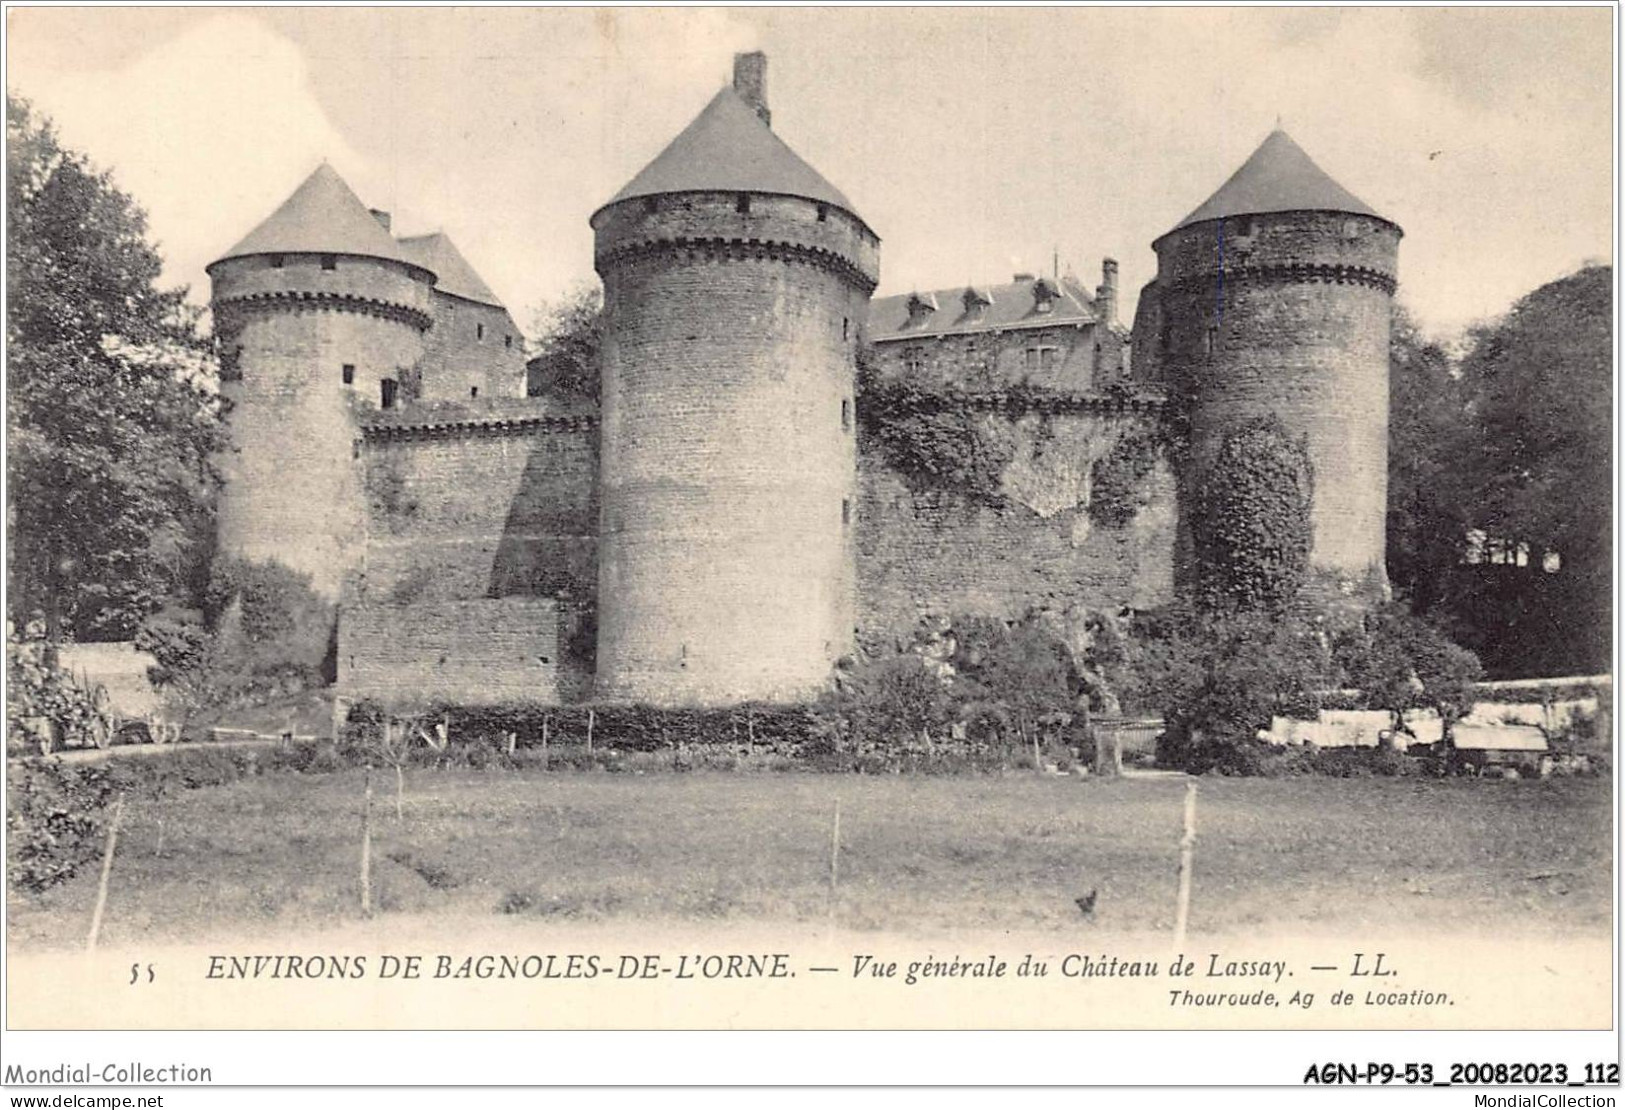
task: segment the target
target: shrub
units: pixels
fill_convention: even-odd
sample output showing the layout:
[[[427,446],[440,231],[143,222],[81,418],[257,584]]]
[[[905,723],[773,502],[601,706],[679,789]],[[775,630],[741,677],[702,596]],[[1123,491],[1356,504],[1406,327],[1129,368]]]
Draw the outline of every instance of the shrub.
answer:
[[[87,743],[91,735],[91,723],[97,716],[89,694],[75,683],[70,675],[55,665],[54,648],[43,639],[43,628],[32,628],[20,637],[8,621],[7,656],[7,752],[36,752],[40,750],[41,729],[49,730],[54,743],[79,745]]]
[[[69,763],[36,757],[11,761],[8,767],[7,825],[8,881],[17,889],[39,892],[73,877],[82,866],[99,858],[106,836],[107,809],[120,794],[132,800],[160,798],[173,790],[225,785],[259,773],[275,763],[264,753],[253,750],[197,747],[177,749],[145,757],[98,764]]]
[[[1142,680],[1160,691],[1165,730],[1157,751],[1158,763],[1197,773],[1212,769],[1250,774],[1248,749],[1257,743],[1256,732],[1268,728],[1274,715],[1313,715],[1320,706],[1320,692],[1333,686],[1330,656],[1314,622],[1291,613],[1275,617],[1262,613],[1201,613],[1182,611],[1148,627],[1149,641],[1142,655]]]
[[[1448,725],[1470,712],[1475,699],[1474,685],[1483,673],[1476,655],[1452,643],[1437,627],[1411,614],[1403,604],[1391,603],[1366,613],[1360,621],[1337,630],[1332,637],[1333,657],[1342,672],[1341,685],[1361,690],[1365,707],[1390,710],[1398,721],[1406,709],[1434,708]]]

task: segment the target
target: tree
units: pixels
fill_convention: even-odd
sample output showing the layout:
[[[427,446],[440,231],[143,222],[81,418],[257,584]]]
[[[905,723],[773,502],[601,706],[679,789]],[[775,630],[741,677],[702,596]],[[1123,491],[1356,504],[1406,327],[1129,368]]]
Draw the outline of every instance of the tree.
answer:
[[[558,301],[537,311],[532,330],[539,337],[528,370],[527,393],[532,396],[561,394],[598,403],[600,396],[599,352],[603,334],[603,296],[599,286],[583,284]]]
[[[1538,604],[1509,607],[1498,628],[1480,630],[1492,641],[1490,655],[1500,655],[1512,648],[1544,659],[1543,669],[1606,668],[1610,655],[1609,607],[1612,563],[1612,269],[1593,265],[1541,287],[1519,301],[1504,319],[1474,330],[1461,369],[1475,443],[1469,474],[1469,524],[1506,552],[1527,552],[1523,573],[1497,587],[1499,595],[1540,593]],[[1541,567],[1548,553],[1556,554],[1561,570],[1547,581]]]
[[[1462,557],[1470,524],[1470,503],[1463,463],[1473,455],[1466,393],[1453,360],[1441,345],[1424,336],[1403,306],[1395,305],[1391,330],[1387,534],[1386,564],[1390,581],[1418,613],[1426,613],[1445,602]]]
[[[10,614],[20,624],[43,613],[49,640],[126,638],[170,596],[183,591],[202,561],[216,476],[210,458],[223,444],[219,402],[196,311],[185,304],[184,291],[158,288],[161,258],[147,239],[144,212],[83,154],[62,147],[52,125],[21,100],[7,97],[8,351]]]

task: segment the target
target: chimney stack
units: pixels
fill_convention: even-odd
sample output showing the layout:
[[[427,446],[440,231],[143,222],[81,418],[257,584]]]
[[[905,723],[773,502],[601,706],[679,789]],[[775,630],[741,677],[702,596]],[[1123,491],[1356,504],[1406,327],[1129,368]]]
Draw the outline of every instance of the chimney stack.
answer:
[[[386,232],[391,230],[391,214],[387,211],[376,209],[369,209],[370,213]]]
[[[1101,322],[1109,325],[1116,322],[1117,314],[1118,284],[1118,261],[1108,257],[1102,261],[1102,281],[1096,292],[1096,310]]]
[[[771,114],[767,104],[766,75],[767,57],[762,51],[735,54],[734,65],[733,88],[746,103],[752,107],[765,124],[771,126]]]

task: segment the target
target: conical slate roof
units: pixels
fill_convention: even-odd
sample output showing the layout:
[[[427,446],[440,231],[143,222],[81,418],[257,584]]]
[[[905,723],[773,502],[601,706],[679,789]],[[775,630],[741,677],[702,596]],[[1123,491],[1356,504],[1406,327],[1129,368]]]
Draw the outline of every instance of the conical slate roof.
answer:
[[[409,261],[435,273],[437,277],[436,289],[472,301],[500,308],[504,306],[447,236],[439,231],[419,236],[405,237],[398,240],[399,248]]]
[[[752,192],[790,195],[832,204],[857,215],[847,198],[784,143],[730,85],[724,87],[686,129],[609,201],[605,207],[628,199],[677,192]]]
[[[1341,186],[1315,164],[1308,154],[1282,130],[1276,128],[1232,176],[1205,202],[1177,225],[1175,229],[1222,217],[1288,211],[1334,211],[1381,217],[1371,208]]]
[[[291,253],[321,253],[358,255],[404,262],[409,262],[390,235],[331,166],[324,162],[266,219],[217,261],[251,255]]]

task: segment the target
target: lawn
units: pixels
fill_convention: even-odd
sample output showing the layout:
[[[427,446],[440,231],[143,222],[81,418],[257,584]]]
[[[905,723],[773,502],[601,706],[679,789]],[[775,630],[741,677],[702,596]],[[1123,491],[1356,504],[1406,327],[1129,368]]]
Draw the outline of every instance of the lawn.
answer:
[[[1091,924],[1113,932],[1166,931],[1172,921],[1184,783],[1176,779],[1109,782],[1021,775],[953,778],[806,774],[647,774],[409,771],[403,820],[395,820],[392,775],[375,779],[373,881],[378,914],[419,920],[520,919],[566,923],[814,924],[830,920],[831,825],[839,803],[841,844],[835,918],[849,930],[1077,930],[1082,920],[1075,898],[1096,891]],[[1279,780],[1204,778],[1200,783],[1191,929],[1242,934],[1367,929],[1608,933],[1611,909],[1611,783],[1603,777],[1537,781],[1301,778]],[[354,922],[358,915],[362,774],[277,774],[130,805],[119,842],[102,936],[106,945],[298,933]],[[10,897],[9,939],[27,949],[82,945],[98,879],[93,865],[56,890]]]

